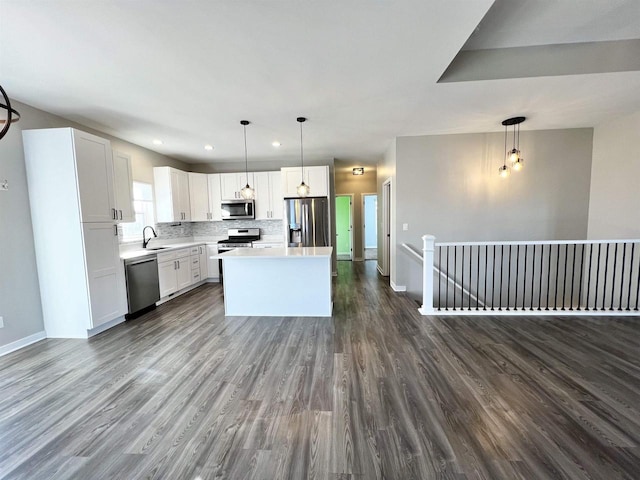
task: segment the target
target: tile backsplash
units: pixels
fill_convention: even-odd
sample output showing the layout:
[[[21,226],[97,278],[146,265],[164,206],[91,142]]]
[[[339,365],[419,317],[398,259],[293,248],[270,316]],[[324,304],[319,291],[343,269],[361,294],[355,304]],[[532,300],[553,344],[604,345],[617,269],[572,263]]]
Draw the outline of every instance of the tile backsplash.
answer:
[[[283,231],[283,225],[282,220],[230,220],[228,221],[200,222],[190,222],[162,223],[156,224],[155,228],[159,238],[170,239],[189,237],[203,237],[226,236],[229,228],[259,228],[261,235],[280,235]]]
[[[256,220],[252,221],[242,220],[226,220],[228,221],[208,222],[191,222],[192,232],[193,237],[221,236],[225,236],[229,228],[260,228],[260,235],[280,235],[283,231],[283,220]]]

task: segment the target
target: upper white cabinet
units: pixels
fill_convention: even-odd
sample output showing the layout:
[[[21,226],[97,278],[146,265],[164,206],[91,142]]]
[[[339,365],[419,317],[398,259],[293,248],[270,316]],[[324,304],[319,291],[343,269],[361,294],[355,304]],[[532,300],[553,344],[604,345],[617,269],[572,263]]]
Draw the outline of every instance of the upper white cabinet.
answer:
[[[119,257],[113,186],[113,161],[110,141],[70,128],[23,131],[25,158],[39,282],[45,329],[49,338],[85,338],[97,332],[95,328],[113,322],[123,321],[126,308],[123,265]]]
[[[75,154],[80,161],[77,161],[75,166],[78,179],[77,185],[79,192],[82,222],[113,222],[117,215],[115,203],[113,184],[113,160],[111,147],[109,141],[93,135],[77,130],[71,130],[73,139],[73,147]]]
[[[158,223],[189,221],[191,220],[191,213],[189,193],[189,178],[187,173],[170,167],[154,167],[154,186],[156,213],[156,218]]]
[[[210,220],[218,221],[222,221],[221,200],[222,202],[221,189],[220,174],[207,174],[208,182],[209,204]]]
[[[310,188],[310,197],[329,197],[329,166],[311,166],[304,168],[304,181]],[[281,169],[282,175],[282,186],[284,197],[298,197],[297,191],[297,187],[302,181],[301,167],[287,167]]]
[[[191,221],[206,221],[210,220],[209,198],[208,175],[200,173],[193,173],[188,173],[189,185],[190,209],[190,215]]]
[[[281,180],[281,172],[258,172],[254,173],[255,191],[255,210],[256,214],[255,218],[258,220],[265,219],[283,219],[283,200]]]
[[[131,165],[131,157],[121,152],[113,151],[114,182],[115,206],[117,217],[117,221],[122,222],[135,222],[135,214],[133,206],[133,185]]]
[[[254,179],[254,174],[250,171],[247,176],[243,171],[239,173],[224,173],[220,174],[221,196],[223,200],[242,198],[240,193],[242,189],[248,184],[253,187]]]

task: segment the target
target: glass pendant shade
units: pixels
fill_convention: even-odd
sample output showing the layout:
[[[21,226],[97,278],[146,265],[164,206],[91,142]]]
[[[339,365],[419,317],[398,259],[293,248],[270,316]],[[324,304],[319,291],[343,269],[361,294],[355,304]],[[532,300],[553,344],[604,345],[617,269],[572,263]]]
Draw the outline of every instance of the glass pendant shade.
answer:
[[[310,193],[310,188],[303,180],[302,182],[297,188],[297,193],[301,198],[307,197]]]
[[[506,178],[510,175],[510,171],[508,167],[505,165],[504,165],[499,168],[499,176],[502,178]]]
[[[523,166],[524,159],[520,158],[518,158],[513,164],[512,166],[513,170],[518,171],[522,170]]]
[[[512,164],[515,164],[519,159],[520,151],[515,148],[514,148],[508,152],[509,159]]]
[[[243,199],[254,199],[255,195],[255,190],[248,185],[247,183],[245,187],[241,189],[241,195]]]

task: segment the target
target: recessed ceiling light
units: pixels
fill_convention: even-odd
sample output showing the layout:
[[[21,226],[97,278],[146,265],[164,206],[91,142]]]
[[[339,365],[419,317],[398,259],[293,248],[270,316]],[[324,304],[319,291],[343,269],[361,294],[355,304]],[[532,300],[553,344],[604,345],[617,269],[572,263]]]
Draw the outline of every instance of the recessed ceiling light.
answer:
[[[273,141],[272,144],[273,147],[280,147],[281,145],[282,144],[278,141]]]
[[[208,151],[210,151],[214,149],[215,148],[211,145],[208,144],[204,146],[204,149]]]
[[[163,141],[158,139],[154,139],[153,142],[154,145],[162,145],[163,143]]]

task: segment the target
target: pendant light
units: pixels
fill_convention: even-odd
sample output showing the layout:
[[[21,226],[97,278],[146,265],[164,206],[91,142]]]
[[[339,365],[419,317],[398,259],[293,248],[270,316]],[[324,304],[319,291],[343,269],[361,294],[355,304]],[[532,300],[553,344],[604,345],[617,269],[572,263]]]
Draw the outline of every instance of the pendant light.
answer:
[[[510,176],[510,170],[507,165],[506,158],[508,158],[513,170],[518,171],[522,169],[524,160],[521,156],[521,153],[519,149],[519,139],[520,123],[524,122],[526,118],[524,117],[514,117],[502,121],[502,125],[505,126],[505,145],[504,149],[506,153],[504,164],[499,169],[499,175],[503,178]],[[508,126],[513,126],[513,138],[512,149],[507,150],[507,146]],[[517,127],[517,143],[516,140],[516,125]]]
[[[302,124],[306,121],[306,117],[297,117],[296,121],[300,123],[300,135],[301,141],[300,139],[301,161],[301,179],[302,179],[301,183],[297,188],[297,192],[299,196],[303,198],[308,196],[310,192],[310,186],[304,183],[304,170],[303,149],[303,145]]]
[[[506,164],[506,156],[503,160],[503,164],[499,169],[499,176],[502,178],[507,178],[510,174],[510,170],[508,166]],[[507,127],[505,124],[505,146],[504,148],[506,152],[507,138]],[[504,121],[503,124],[504,126]]]
[[[2,114],[0,114],[0,126],[2,126],[0,129],[0,140],[4,137],[8,131],[12,123],[14,123],[20,120],[20,116],[19,112],[12,108],[11,105],[10,100],[4,89],[0,85],[0,93],[4,99],[4,103],[0,103],[0,109],[6,110],[6,117]],[[0,102],[2,101],[0,98]]]
[[[254,189],[250,187],[249,183],[248,170],[247,140],[246,137],[246,126],[250,124],[250,122],[246,120],[243,120],[239,122],[243,126],[244,138],[245,164],[246,181],[247,181],[246,185],[241,190],[241,194],[242,198],[247,199],[254,199],[255,195]]]

